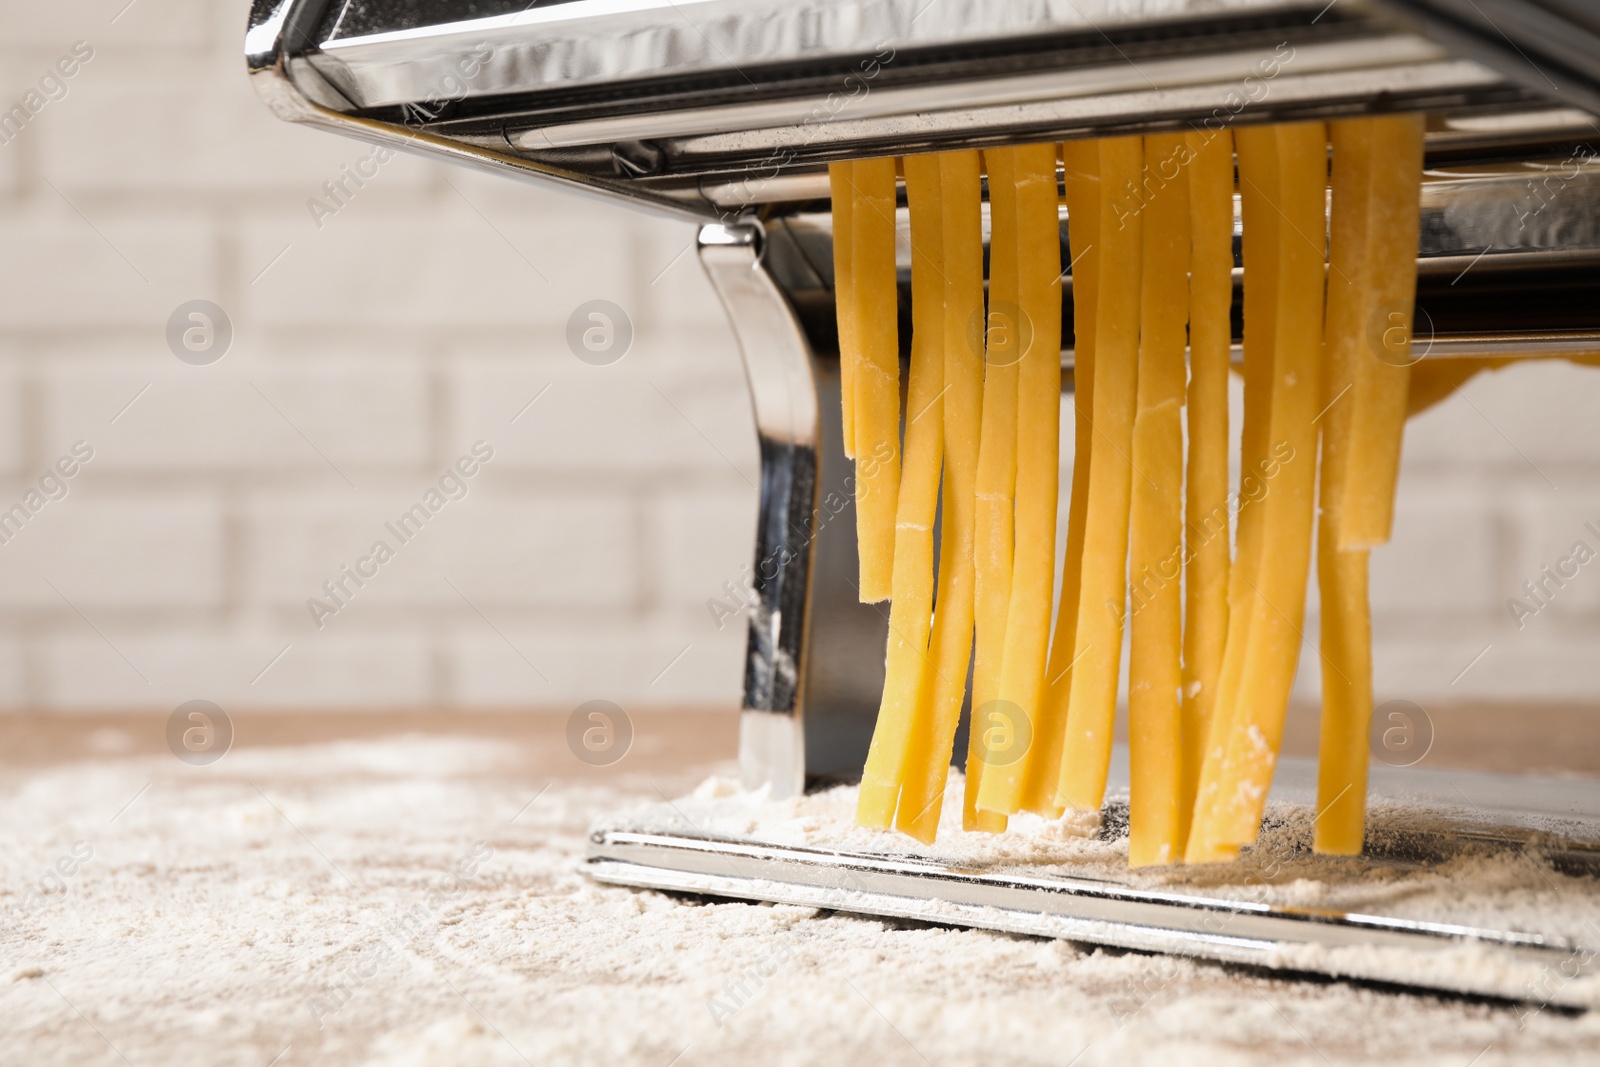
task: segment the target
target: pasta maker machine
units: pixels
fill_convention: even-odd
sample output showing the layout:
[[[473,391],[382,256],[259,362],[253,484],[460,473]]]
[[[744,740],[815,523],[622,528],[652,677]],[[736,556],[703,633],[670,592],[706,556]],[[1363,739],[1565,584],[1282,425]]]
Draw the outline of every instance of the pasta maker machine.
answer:
[[[882,684],[886,613],[857,601],[851,469],[840,447],[827,162],[844,158],[1403,111],[1428,113],[1415,347],[1421,359],[1600,352],[1600,14],[1580,0],[788,0],[254,0],[246,37],[247,68],[261,96],[281,118],[698,223],[700,259],[729,316],[744,361],[760,444],[761,478],[739,762],[745,788],[775,799],[860,776]],[[897,838],[858,848],[812,848],[716,831],[672,803],[595,828],[589,869],[601,881],[746,899],[783,901],[1553,1003],[1589,1004],[1583,981],[1600,946],[1600,923],[1572,932],[1440,915],[1417,919],[1373,901],[1294,907],[1188,881],[1152,890],[1102,871],[968,867]],[[1561,877],[1600,875],[1600,788],[1583,783],[1375,768],[1373,797],[1407,797],[1456,821],[1369,838],[1369,867],[1426,864],[1467,846],[1511,850]],[[1464,948],[1503,954],[1530,976],[1492,984],[1397,960],[1450,957]],[[1313,777],[1305,765],[1284,759],[1274,795],[1305,798]],[[1071,268],[1064,277],[1063,389],[1072,387]],[[899,249],[903,347],[909,336],[909,246]],[[1120,805],[1113,798],[1101,833],[1114,833]]]

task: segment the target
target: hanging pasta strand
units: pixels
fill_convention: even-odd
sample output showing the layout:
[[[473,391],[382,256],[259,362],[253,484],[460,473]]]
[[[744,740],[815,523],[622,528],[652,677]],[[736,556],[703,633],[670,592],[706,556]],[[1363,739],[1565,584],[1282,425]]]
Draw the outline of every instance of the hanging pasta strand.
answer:
[[[925,672],[933,599],[933,528],[938,504],[943,438],[943,253],[939,163],[935,155],[909,156],[904,162],[910,218],[913,326],[903,466],[899,486],[884,688],[860,788],[857,822],[865,827],[889,828],[894,816]]]
[[[1251,620],[1239,691],[1211,803],[1197,811],[1189,852],[1230,854],[1255,838],[1275,765],[1300,646],[1311,548],[1316,462],[1316,416],[1319,408],[1325,275],[1326,129],[1322,122],[1277,126],[1261,132],[1276,139],[1275,163],[1279,178],[1277,209],[1285,222],[1278,232],[1277,307],[1274,324],[1268,454],[1279,466],[1271,471],[1271,490],[1261,498],[1261,552],[1252,581]],[[1258,130],[1240,131],[1241,151]]]
[[[896,173],[893,157],[856,161],[852,167],[853,197],[851,213],[853,308],[851,328],[858,354],[854,368],[854,444],[856,451],[856,499],[860,566],[858,596],[864,604],[888,599],[891,593],[900,465],[899,363],[895,253]]]
[[[944,393],[942,404],[944,454],[942,531],[937,597],[932,636],[895,824],[897,829],[925,843],[933,842],[940,819],[953,742],[962,708],[973,644],[974,514],[983,386],[983,352],[968,342],[968,330],[984,314],[980,160],[975,150],[939,154],[943,254],[943,324]]]
[[[1003,148],[984,151],[990,198],[991,231],[989,292],[982,336],[985,366],[979,458],[976,483],[975,578],[976,640],[963,826],[968,829],[1003,830],[1006,822],[1004,814],[978,811],[977,803],[990,752],[1009,752],[1016,738],[1014,717],[996,703],[1005,644],[1014,556],[1014,498],[1016,481],[1018,342],[1016,237],[1017,233],[1016,148]]]
[[[1049,633],[1058,491],[1061,333],[1060,244],[1055,143],[1018,148],[1015,157],[1016,207],[1016,252],[1020,359],[1017,370],[1017,417],[1013,569],[997,702],[1013,719],[1012,746],[1005,751],[990,749],[976,806],[989,811],[1014,814],[1021,805],[1027,756],[1038,733]]]
[[[1321,606],[1322,701],[1319,746],[1317,818],[1314,827],[1314,850],[1320,854],[1359,855],[1363,844],[1367,773],[1367,746],[1372,712],[1371,633],[1368,593],[1368,549],[1340,550],[1335,547],[1335,523],[1326,512],[1319,520],[1317,568]],[[1349,430],[1324,429],[1323,462],[1328,464],[1346,444],[1342,439]]]
[[[1323,673],[1315,851],[1350,856],[1361,852],[1364,835],[1369,733],[1373,702],[1368,567],[1370,546],[1388,539],[1410,383],[1411,300],[1415,285],[1423,124],[1418,116],[1336,121],[1329,129],[1333,152],[1330,269],[1324,354],[1327,380],[1323,389],[1321,503],[1318,531],[1318,574],[1321,597]]]
[[[1040,719],[1028,760],[1022,807],[1027,810],[1053,819],[1062,813],[1055,799],[1066,728],[1080,593],[1092,449],[1095,435],[1093,425],[1094,342],[1099,269],[1099,142],[1073,141],[1062,145],[1065,200],[1068,210],[1074,325],[1073,391],[1074,451],[1066,543],[1062,559],[1059,602],[1047,665]]]
[[[1338,526],[1339,549],[1368,548],[1387,543],[1391,534],[1412,359],[1412,317],[1416,286],[1424,125],[1421,116],[1392,116],[1335,123],[1341,143],[1356,135],[1372,138],[1367,217],[1367,252],[1364,265],[1362,346],[1354,363],[1353,422],[1350,444],[1351,475],[1345,481]]]
[[[1182,413],[1186,384],[1185,350],[1189,303],[1189,222],[1188,145],[1182,134],[1146,136],[1144,143],[1143,265],[1136,410],[1132,438],[1132,495],[1130,523],[1130,597],[1129,750],[1131,775],[1129,861],[1134,867],[1170,863],[1182,856],[1180,794],[1182,758],[1181,689],[1183,438]]]
[[[1244,401],[1235,557],[1229,571],[1227,629],[1215,703],[1206,731],[1185,858],[1187,862],[1211,862],[1231,858],[1234,852],[1224,845],[1198,840],[1195,824],[1201,812],[1212,808],[1220,785],[1222,763],[1233,727],[1253,614],[1249,609],[1255,595],[1263,517],[1261,503],[1269,487],[1264,472],[1270,469],[1266,445],[1271,413],[1274,343],[1277,302],[1278,235],[1282,227],[1275,206],[1279,201],[1278,142],[1272,127],[1242,130],[1236,137],[1242,224],[1242,258],[1247,278],[1243,294]]]
[[[836,316],[840,362],[841,421],[844,452],[847,458],[854,458],[854,400],[855,364],[859,357],[854,336],[853,229],[853,162],[843,161],[828,165],[833,218],[833,257]]]
[[[1101,243],[1095,333],[1093,424],[1096,440],[1091,459],[1080,593],[1063,755],[1055,800],[1061,807],[1096,812],[1102,803],[1110,761],[1126,598],[1131,439],[1136,403],[1140,289],[1142,269],[1142,220],[1121,199],[1126,188],[1138,188],[1143,162],[1142,140],[1137,137],[1107,139],[1100,143],[1101,175],[1099,209]]]
[[[1348,480],[1358,346],[1364,347],[1362,316],[1369,286],[1365,272],[1372,205],[1373,144],[1366,124],[1334,123],[1329,130],[1332,147],[1330,265],[1324,343],[1325,378],[1322,395],[1320,509],[1318,522],[1317,571],[1321,604],[1320,652],[1323,660],[1318,775],[1318,816],[1313,830],[1317,850],[1349,854],[1354,835],[1354,851],[1360,851],[1366,780],[1366,735],[1371,716],[1370,660],[1356,645],[1370,636],[1367,551],[1338,549],[1339,522]],[[1360,724],[1361,752],[1351,752],[1351,736]]]
[[[1188,443],[1186,491],[1183,651],[1182,760],[1179,808],[1179,841],[1187,841],[1206,741],[1217,700],[1228,624],[1228,583],[1230,552],[1228,375],[1231,350],[1233,195],[1233,131],[1225,128],[1219,132],[1188,133],[1191,237],[1190,274],[1190,372],[1187,396]]]

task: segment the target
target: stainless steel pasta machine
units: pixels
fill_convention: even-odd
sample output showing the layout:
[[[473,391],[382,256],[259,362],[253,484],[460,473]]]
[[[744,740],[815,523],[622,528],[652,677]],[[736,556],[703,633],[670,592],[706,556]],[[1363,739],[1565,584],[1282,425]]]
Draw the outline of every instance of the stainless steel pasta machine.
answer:
[[[815,0],[254,0],[245,42],[249,72],[263,99],[285,119],[698,222],[700,259],[725,306],[744,359],[760,441],[762,471],[739,758],[745,787],[779,798],[859,775],[883,680],[884,613],[856,602],[851,470],[838,445],[838,374],[826,163],[843,158],[1149,131],[1194,129],[1393,111],[1429,114],[1415,347],[1423,358],[1600,352],[1600,11],[1580,0]],[[591,862],[596,877],[629,884],[797,902],[1266,963],[1283,945],[1496,944],[1546,963],[1600,946],[1566,934],[1398,919],[1231,903],[1185,890],[1153,895],[1057,870],[1028,874],[961,871],[892,843],[862,852],[799,849],[708,832],[673,811],[597,829]],[[1503,782],[1481,786],[1501,799],[1468,837],[1524,848],[1553,812]],[[1600,839],[1600,796],[1573,786],[1553,856],[1585,871]],[[1225,933],[1206,932],[1202,916],[1244,917]],[[909,307],[909,250],[901,248],[902,313]],[[1380,967],[1365,976],[1450,985]],[[1062,385],[1070,389],[1072,354],[1068,307]],[[1300,955],[1296,968],[1360,972]]]

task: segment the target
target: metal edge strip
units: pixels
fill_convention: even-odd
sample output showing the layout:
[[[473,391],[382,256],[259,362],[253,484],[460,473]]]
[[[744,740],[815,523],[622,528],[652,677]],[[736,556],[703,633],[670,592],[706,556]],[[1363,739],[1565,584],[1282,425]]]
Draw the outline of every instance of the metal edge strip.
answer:
[[[858,891],[841,894],[834,889],[775,879],[738,878],[707,875],[604,857],[590,858],[585,870],[597,880],[611,884],[809,906],[868,915],[881,915],[1093,943],[1156,952],[1182,952],[1232,962],[1267,965],[1277,942],[1266,939],[1162,929],[1135,924],[1088,920],[1069,916],[943,901],[904,895]]]
[[[1552,990],[1538,982],[1574,959],[1578,950],[1512,945],[1476,939],[1453,932],[1445,934],[1417,933],[1387,937],[1377,953],[1371,953],[1372,933],[1390,933],[1364,925],[1369,916],[1356,916],[1349,929],[1355,936],[1333,944],[1327,939],[1297,939],[1168,926],[1138,918],[1108,919],[938,897],[932,891],[919,894],[824,886],[781,878],[721,875],[647,863],[610,855],[592,846],[584,870],[598,882],[634,888],[786,904],[873,916],[882,916],[1066,940],[1229,963],[1261,966],[1283,971],[1408,985],[1455,993],[1576,1008],[1592,1007],[1587,991],[1562,981]],[[1506,961],[1517,974],[1494,972],[1480,977],[1437,954],[1472,943]],[[1422,950],[1423,969],[1409,968],[1382,949]]]
[[[1360,943],[1370,943],[1373,934],[1397,946],[1439,949],[1464,938],[1521,952],[1570,952],[1576,946],[1537,935],[1320,909],[1300,909],[1226,898],[1139,889],[1078,877],[1036,877],[986,874],[952,869],[933,862],[687,836],[608,829],[591,838],[590,858],[620,861],[687,872],[702,868],[713,859],[730,867],[736,878],[780,881],[786,884],[809,884],[798,878],[824,875],[838,883],[841,873],[856,879],[870,878],[900,888],[937,882],[946,888],[948,900],[958,888],[1004,899],[1024,894],[1039,902],[1093,904],[1151,916],[1142,922],[1134,915],[1110,920],[1196,932],[1196,920],[1203,915],[1221,913],[1243,927],[1235,936],[1275,941],[1351,941],[1334,931],[1361,931]],[[754,870],[739,871],[739,864],[753,865]],[[791,877],[774,876],[787,869]]]

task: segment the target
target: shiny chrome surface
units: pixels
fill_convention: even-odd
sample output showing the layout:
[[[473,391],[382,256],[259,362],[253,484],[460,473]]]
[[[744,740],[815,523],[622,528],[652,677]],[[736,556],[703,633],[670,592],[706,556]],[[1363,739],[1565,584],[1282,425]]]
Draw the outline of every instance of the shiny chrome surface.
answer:
[[[741,776],[747,789],[770,788],[774,796],[797,795],[811,781],[857,775],[863,761],[882,683],[886,621],[877,609],[860,604],[854,594],[857,565],[854,538],[853,470],[840,447],[836,340],[831,335],[809,340],[770,264],[792,259],[793,246],[780,235],[764,240],[757,226],[704,226],[700,236],[700,259],[728,314],[744,361],[762,457],[756,544],[752,568],[740,751]]]
[[[1459,113],[1430,117],[1427,139],[1428,148],[1436,156],[1452,151],[1460,153],[1487,153],[1493,156],[1503,156],[1520,144],[1538,145],[1563,141],[1575,144],[1600,132],[1595,116],[1576,108],[1564,107],[1539,107],[1530,109],[1497,110],[1481,113]]]
[[[485,43],[494,49],[494,60],[468,95],[479,96],[668,76],[691,76],[778,64],[815,63],[876,48],[931,48],[1024,36],[1039,36],[1186,18],[1298,8],[1314,12],[1318,5],[1277,0],[1098,0],[1010,2],[997,0],[814,0],[802,6],[789,0],[578,0],[514,13],[327,40],[312,62],[360,108],[420,100]]]
[[[881,51],[935,51],[1086,33],[1117,35],[1128,29],[1291,16],[1314,26],[1328,13],[1324,4],[1291,0],[949,0],[815,0],[802,6],[782,0],[582,0],[510,10],[482,17],[476,4],[441,2],[395,5],[393,13],[363,0],[340,0],[320,26],[320,46],[308,60],[357,109],[408,103],[422,98],[488,47],[491,55],[482,78],[464,91],[470,97],[531,93],[557,85],[567,89],[667,77],[689,80],[736,72],[747,81],[771,68],[824,67],[842,57]],[[1511,80],[1595,111],[1600,105],[1600,30],[1577,13],[1520,0],[1349,0],[1327,21],[1361,20],[1380,30],[1425,34],[1465,58],[1479,61]]]
[[[1534,91],[1600,115],[1600,15],[1589,0],[1397,0],[1383,0],[1391,8],[1406,15],[1412,24],[1460,55],[1480,61]]]
[[[1249,121],[1268,122],[1294,116],[1304,104],[1367,100],[1380,93],[1403,100],[1492,89],[1503,82],[1498,74],[1453,56],[1421,37],[1401,35],[1349,41],[1264,45],[1203,55],[1143,58],[1135,66],[1115,56],[1104,62],[1022,76],[973,78],[968,80],[841,92],[838,110],[819,120],[816,95],[766,102],[680,110],[643,119],[638,115],[558,123],[507,133],[514,148],[534,150],[650,137],[682,166],[733,156],[758,159],[776,150],[815,157],[837,147],[888,143],[930,146],[1068,136],[1132,121],[1228,114],[1247,78],[1259,81],[1268,69],[1271,91],[1250,108]]]
[[[503,145],[442,136],[430,128],[424,112],[411,112],[399,121],[375,119],[342,112],[349,103],[307,63],[306,51],[314,47],[311,35],[328,0],[254,0],[245,42],[247,70],[258,96],[283,120],[314,126],[360,140],[520,179],[560,184],[575,192],[695,221],[707,221],[719,217],[719,212],[647,189],[630,187],[607,175],[594,175],[518,156]],[[431,100],[437,103],[450,93],[442,86]]]
[[[885,834],[882,847],[847,851],[800,846],[697,829],[677,805],[658,805],[596,825],[592,832],[586,871],[599,881],[646,888],[782,903],[958,925],[1443,990],[1588,1007],[1595,991],[1543,978],[1595,974],[1597,945],[1565,934],[1498,920],[1496,900],[1464,896],[1456,907],[1423,919],[1387,910],[1393,897],[1380,891],[1292,906],[1271,902],[1245,859],[1213,886],[1180,881],[1155,888],[1121,881],[1101,867],[1079,870],[1062,864],[955,866],[903,838]],[[1422,828],[1383,828],[1382,841],[1348,877],[1358,886],[1366,872],[1404,871],[1470,850],[1505,850],[1524,853],[1529,883],[1553,876],[1536,868],[1543,862],[1570,874],[1600,873],[1600,782],[1566,782],[1556,789],[1543,780],[1470,773],[1403,771],[1377,767],[1372,780],[1375,794],[1406,797],[1410,812],[1453,812]],[[1283,760],[1274,794],[1314,798],[1315,768],[1308,760]],[[1315,862],[1299,853],[1271,859],[1275,877],[1295,878],[1295,864]],[[1467,944],[1490,959],[1465,968],[1450,956]],[[1113,792],[1126,794],[1126,749],[1120,745]],[[1464,797],[1475,809],[1468,818],[1459,812]],[[1113,802],[1110,822],[1127,807]]]
[[[733,227],[710,225],[700,230],[700,259],[734,327],[752,399],[761,457],[761,479],[755,557],[750,584],[756,602],[750,607],[741,730],[741,765],[746,789],[769,787],[775,796],[792,796],[804,791],[803,695],[808,601],[810,597],[812,545],[817,523],[818,403],[809,347],[772,278],[759,267],[760,232],[755,226]]]
[[[1432,168],[1427,172],[1422,191],[1422,226],[1419,255],[1424,259],[1457,255],[1475,255],[1487,249],[1490,256],[1526,253],[1582,259],[1600,258],[1600,130],[1595,130],[1587,140],[1577,142],[1566,155],[1501,164]]]
[[[1474,358],[1493,359],[1509,357],[1553,357],[1594,356],[1600,353],[1600,331],[1547,331],[1539,332],[1462,334],[1436,339],[1421,358]]]

